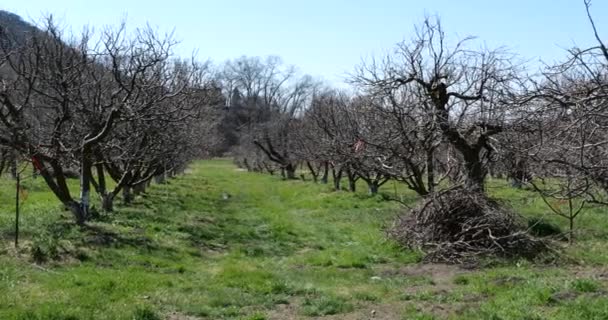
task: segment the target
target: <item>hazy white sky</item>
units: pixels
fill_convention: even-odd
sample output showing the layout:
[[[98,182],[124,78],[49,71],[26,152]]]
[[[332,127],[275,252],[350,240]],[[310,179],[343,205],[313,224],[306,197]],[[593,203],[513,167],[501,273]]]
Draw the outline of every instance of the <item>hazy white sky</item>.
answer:
[[[425,14],[439,14],[449,36],[458,37],[475,35],[489,47],[506,46],[525,57],[534,61],[541,58],[550,62],[563,56],[563,49],[574,44],[585,45],[593,44],[593,35],[587,21],[582,0],[504,0],[500,1],[478,0],[430,0],[426,1],[400,0],[317,0],[297,1],[275,0],[216,0],[130,1],[107,0],[101,1],[49,0],[3,0],[0,8],[19,14],[27,20],[35,20],[50,12],[76,30],[85,25],[100,26],[117,23],[126,16],[131,27],[148,23],[163,30],[174,30],[181,41],[179,53],[187,56],[196,48],[201,59],[210,58],[217,63],[243,55],[257,56],[280,55],[286,63],[297,65],[302,72],[321,77],[337,84],[363,58],[390,50],[396,42],[409,37],[413,25],[421,21]],[[608,41],[608,0],[594,0],[593,13],[602,36]]]

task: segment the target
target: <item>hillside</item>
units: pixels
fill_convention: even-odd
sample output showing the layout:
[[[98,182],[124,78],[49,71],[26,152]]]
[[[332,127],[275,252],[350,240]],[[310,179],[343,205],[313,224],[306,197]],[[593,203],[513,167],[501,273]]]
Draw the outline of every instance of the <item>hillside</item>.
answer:
[[[4,10],[0,10],[0,31],[2,31],[0,34],[0,38],[3,41],[8,41],[7,38],[13,39],[19,41],[26,37],[30,33],[35,32],[37,29],[33,26],[25,21],[19,16],[13,13]]]
[[[82,229],[77,228],[44,187],[40,179],[25,179],[27,197],[23,204],[22,241],[19,251],[12,247],[12,181],[0,178],[0,319],[7,319],[427,319],[600,319],[608,317],[608,298],[603,294],[607,288],[605,243],[582,238],[573,263],[561,266],[533,265],[525,261],[507,266],[496,265],[476,270],[468,270],[453,266],[417,264],[420,255],[398,248],[385,238],[381,228],[390,222],[398,208],[396,203],[365,195],[330,191],[329,187],[301,181],[280,181],[278,177],[248,173],[237,169],[227,160],[197,162],[186,174],[163,185],[155,185],[131,207],[120,207],[109,220],[103,216]],[[602,221],[601,215],[590,213],[580,221],[587,230]],[[496,188],[496,193],[517,201],[524,201],[526,195]],[[536,208],[527,199],[527,208]]]

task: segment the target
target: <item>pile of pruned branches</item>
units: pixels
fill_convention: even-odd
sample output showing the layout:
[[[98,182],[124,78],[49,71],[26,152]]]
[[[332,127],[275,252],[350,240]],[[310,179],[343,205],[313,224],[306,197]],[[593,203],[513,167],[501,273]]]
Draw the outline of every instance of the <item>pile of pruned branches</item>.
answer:
[[[390,236],[406,247],[423,251],[427,262],[466,263],[474,261],[483,256],[514,257],[521,257],[532,258],[548,249],[548,244],[544,241],[531,236],[527,231],[523,219],[514,213],[480,193],[472,192],[459,188],[437,193],[429,196],[417,207],[399,217],[388,231]]]

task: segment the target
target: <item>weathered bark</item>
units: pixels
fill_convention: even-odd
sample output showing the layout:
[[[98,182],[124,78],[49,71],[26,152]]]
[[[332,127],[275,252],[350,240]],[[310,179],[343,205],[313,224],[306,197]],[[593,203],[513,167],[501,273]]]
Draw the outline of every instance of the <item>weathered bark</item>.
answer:
[[[92,164],[93,146],[109,134],[116,120],[120,113],[117,109],[112,109],[108,117],[105,121],[103,126],[96,132],[90,134],[84,139],[80,162],[80,214],[87,220],[91,214],[90,209],[90,202],[91,184],[95,182],[92,173],[93,162]],[[96,166],[98,178],[97,186],[103,198],[106,193],[105,178],[103,170],[103,166],[100,164]]]
[[[465,161],[465,169],[466,173],[465,180],[465,187],[469,190],[479,192],[485,192],[485,178],[487,174],[487,168],[484,167],[480,159],[479,155],[479,151],[474,150],[470,150],[469,152],[463,153]]]
[[[71,197],[64,172],[61,166],[56,159],[33,156],[32,159],[40,173],[40,174],[55,196],[59,199],[66,209],[70,210],[74,216],[76,223],[82,226],[86,220],[86,216],[83,212],[81,204]],[[45,161],[52,167],[52,175],[45,165]]]
[[[111,212],[113,208],[114,201],[119,194],[123,191],[123,203],[128,204],[132,199],[131,190],[126,191],[127,195],[127,199],[125,201],[125,192],[124,188],[133,180],[133,176],[131,171],[121,172],[117,166],[107,162],[102,166],[98,167],[98,177],[102,177],[102,171],[105,169],[109,175],[117,183],[111,191],[107,190],[102,193],[102,207],[104,211]],[[104,185],[106,180],[102,178],[103,183]],[[102,184],[100,181],[100,187]]]
[[[445,84],[441,83],[431,90],[431,96],[437,112],[437,119],[440,129],[449,142],[458,150],[463,157],[465,170],[465,180],[464,184],[467,189],[471,191],[484,193],[485,189],[485,178],[487,174],[487,167],[482,163],[481,154],[483,150],[491,152],[488,142],[489,137],[502,131],[502,127],[490,126],[483,123],[479,129],[483,131],[476,140],[475,143],[471,143],[455,128],[449,123],[449,113],[446,108],[449,100],[450,93],[448,93]]]

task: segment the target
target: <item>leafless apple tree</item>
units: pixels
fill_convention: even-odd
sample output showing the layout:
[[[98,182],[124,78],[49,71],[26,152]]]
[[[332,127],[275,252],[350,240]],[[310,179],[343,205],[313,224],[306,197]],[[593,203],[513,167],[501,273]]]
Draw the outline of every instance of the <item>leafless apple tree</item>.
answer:
[[[5,148],[14,150],[30,161],[59,200],[71,210],[77,223],[84,224],[90,217],[91,185],[95,185],[104,202],[104,207],[111,209],[111,200],[116,191],[108,192],[105,186],[104,170],[113,171],[126,155],[130,158],[120,174],[112,174],[120,187],[133,185],[146,180],[149,175],[156,174],[168,166],[158,160],[175,146],[188,144],[183,141],[170,141],[164,135],[167,128],[177,123],[187,123],[191,112],[196,106],[189,97],[193,89],[202,88],[199,65],[173,62],[173,48],[176,43],[171,34],[161,35],[149,27],[137,30],[132,34],[127,33],[124,23],[117,28],[106,28],[98,41],[88,30],[77,36],[64,33],[52,19],[48,18],[40,26],[40,30],[20,39],[3,34],[0,62],[4,71],[0,91],[0,144]],[[74,197],[67,183],[67,172],[77,170],[80,181],[79,198]],[[92,173],[96,168],[97,180]]]

